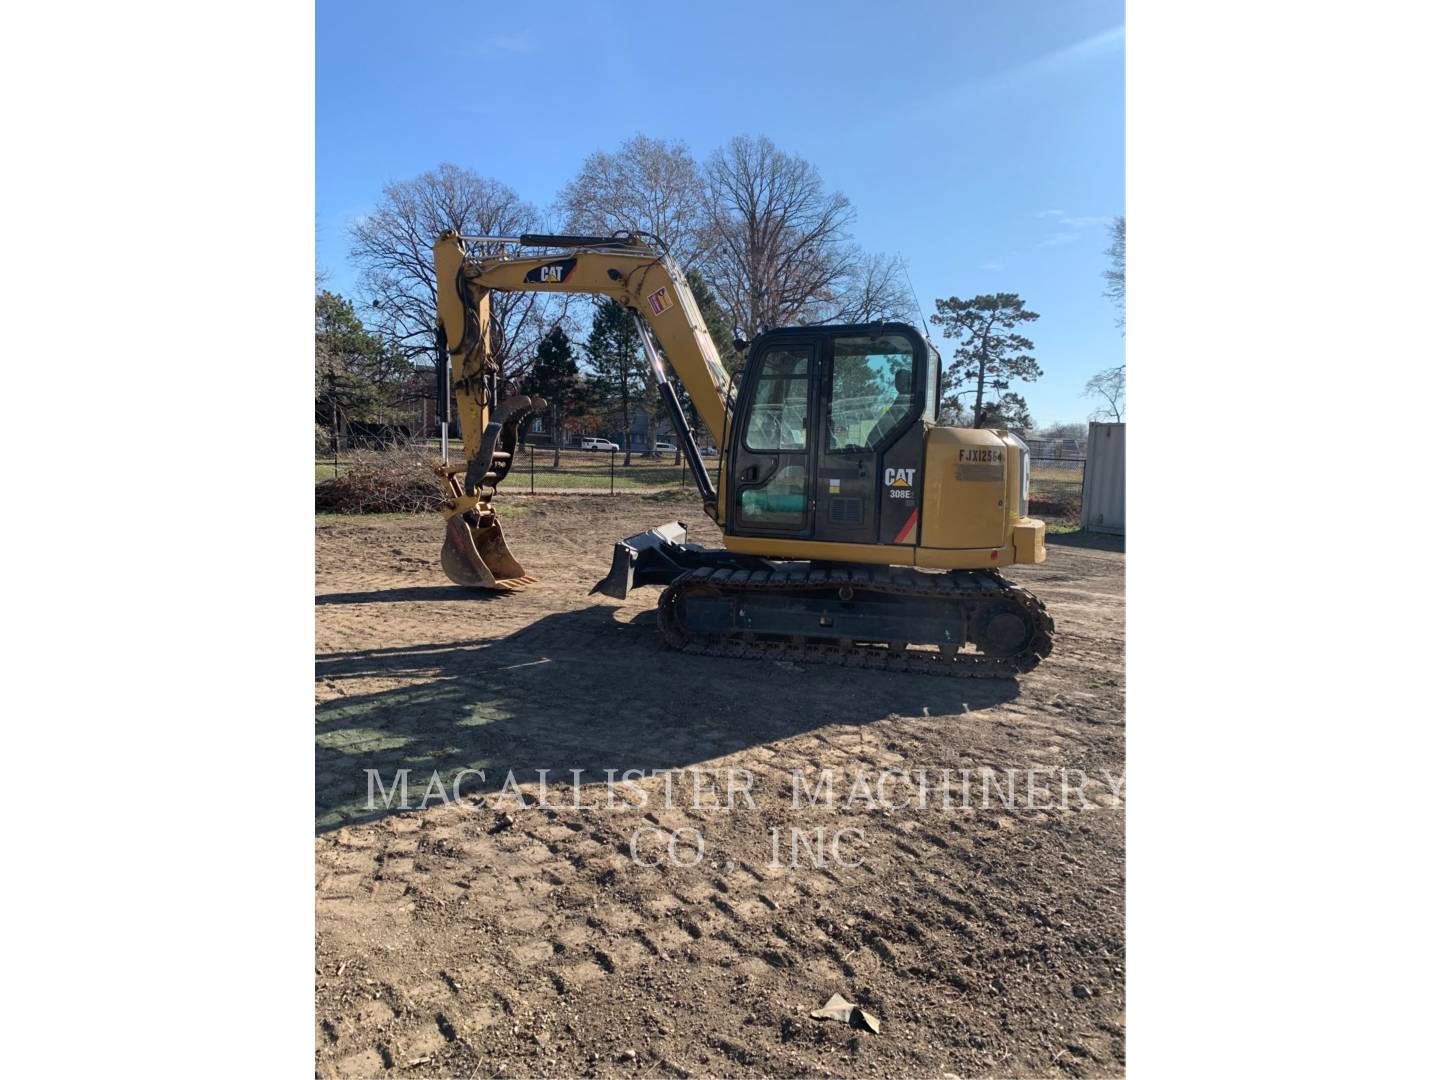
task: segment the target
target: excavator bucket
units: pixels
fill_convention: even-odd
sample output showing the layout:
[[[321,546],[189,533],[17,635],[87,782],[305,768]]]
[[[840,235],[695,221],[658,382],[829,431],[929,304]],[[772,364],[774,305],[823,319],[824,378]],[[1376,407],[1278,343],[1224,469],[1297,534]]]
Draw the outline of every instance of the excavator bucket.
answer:
[[[527,575],[508,547],[499,520],[486,497],[480,496],[481,500],[475,508],[449,517],[441,557],[442,566],[451,581],[462,586],[504,591],[517,589],[535,580]],[[488,486],[493,492],[510,470],[515,452],[519,425],[533,412],[545,408],[545,400],[539,397],[515,396],[496,409],[485,429],[479,451],[465,467],[463,483],[453,474],[459,470],[442,469],[455,496],[465,492],[473,496]]]
[[[458,514],[447,521],[446,538],[441,554],[442,567],[452,582],[464,586],[502,591],[514,590],[532,582],[508,548],[498,517],[492,511],[480,516],[474,513]],[[476,524],[466,519],[476,519]]]

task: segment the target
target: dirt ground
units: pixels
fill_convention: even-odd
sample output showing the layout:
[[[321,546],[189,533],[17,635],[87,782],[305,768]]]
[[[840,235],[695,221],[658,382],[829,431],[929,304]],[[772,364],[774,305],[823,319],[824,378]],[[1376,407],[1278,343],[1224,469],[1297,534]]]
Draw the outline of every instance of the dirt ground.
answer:
[[[538,583],[522,593],[487,600],[447,583],[438,565],[439,522],[431,518],[330,518],[317,521],[316,1075],[323,1076],[1112,1076],[1124,1073],[1124,554],[1075,539],[1051,543],[1049,562],[1011,574],[1045,600],[1057,623],[1054,654],[1018,682],[969,680],[668,653],[656,638],[651,587],[621,603],[586,593],[608,568],[613,540],[678,517],[692,524],[691,539],[718,544],[718,533],[689,500],[537,496],[504,503],[510,545]],[[837,991],[879,1020],[879,1033],[809,1017]],[[400,811],[396,770],[409,768],[408,805]],[[543,805],[536,771],[549,769]]]

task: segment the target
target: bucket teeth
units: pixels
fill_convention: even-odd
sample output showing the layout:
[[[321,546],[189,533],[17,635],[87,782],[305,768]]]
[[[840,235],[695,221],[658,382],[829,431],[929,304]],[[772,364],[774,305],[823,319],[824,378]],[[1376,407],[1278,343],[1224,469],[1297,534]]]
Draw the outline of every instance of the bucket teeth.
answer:
[[[451,581],[461,586],[500,591],[511,591],[535,580],[527,576],[508,548],[498,519],[493,512],[478,514],[472,512],[451,517],[447,523],[445,540],[441,553],[442,567]]]

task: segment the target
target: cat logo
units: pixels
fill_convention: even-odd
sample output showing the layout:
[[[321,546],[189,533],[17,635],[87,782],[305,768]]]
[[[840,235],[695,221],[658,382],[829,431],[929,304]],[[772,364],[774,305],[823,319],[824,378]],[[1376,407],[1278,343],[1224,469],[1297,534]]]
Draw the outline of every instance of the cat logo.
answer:
[[[887,468],[884,473],[885,485],[889,488],[888,497],[896,500],[909,501],[913,499],[912,491],[916,469],[912,468]]]
[[[577,263],[577,259],[572,258],[540,265],[527,273],[524,280],[528,283],[545,284],[561,284],[568,280]]]

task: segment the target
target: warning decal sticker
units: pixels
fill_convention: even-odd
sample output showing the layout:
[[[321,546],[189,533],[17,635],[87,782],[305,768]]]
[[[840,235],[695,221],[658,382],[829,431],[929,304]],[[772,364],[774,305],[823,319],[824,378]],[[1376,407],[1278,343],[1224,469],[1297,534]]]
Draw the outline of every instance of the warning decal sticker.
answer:
[[[658,316],[673,306],[673,301],[669,294],[667,287],[663,287],[648,295],[647,299],[653,315]]]

